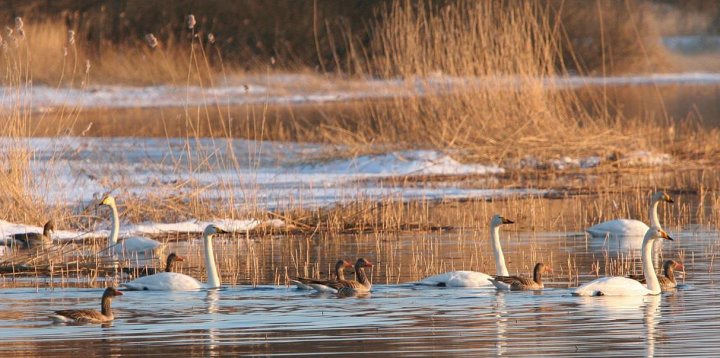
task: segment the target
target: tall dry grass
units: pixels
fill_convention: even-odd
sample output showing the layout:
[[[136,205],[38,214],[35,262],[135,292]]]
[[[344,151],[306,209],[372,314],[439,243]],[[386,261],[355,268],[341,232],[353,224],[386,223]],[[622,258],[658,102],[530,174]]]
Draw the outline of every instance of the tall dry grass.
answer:
[[[404,81],[423,94],[384,102],[372,101],[359,105],[355,118],[333,118],[337,121],[323,126],[327,133],[327,140],[340,137],[344,143],[353,140],[358,144],[375,143],[399,143],[404,146],[470,150],[474,157],[495,162],[531,155],[554,155],[570,151],[588,153],[629,140],[618,132],[608,137],[609,118],[589,116],[584,106],[572,92],[556,90],[550,79],[568,74],[557,66],[561,56],[559,28],[553,27],[555,15],[550,8],[527,2],[507,1],[446,3],[441,6],[431,2],[394,1],[378,12],[369,49],[357,48],[350,67],[358,73],[390,80]]]

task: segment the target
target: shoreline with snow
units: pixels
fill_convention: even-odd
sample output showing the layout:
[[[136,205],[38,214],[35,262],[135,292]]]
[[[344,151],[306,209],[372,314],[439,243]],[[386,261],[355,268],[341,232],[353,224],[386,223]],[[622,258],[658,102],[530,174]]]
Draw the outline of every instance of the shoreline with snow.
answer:
[[[155,86],[94,85],[86,88],[60,88],[41,85],[26,87],[0,87],[0,108],[15,108],[19,105],[36,112],[52,112],[59,108],[103,108],[110,109],[190,107],[208,105],[233,106],[253,104],[317,104],[369,99],[384,99],[431,95],[440,95],[471,88],[479,89],[488,88],[498,89],[515,88],[529,84],[542,85],[549,89],[576,89],[584,87],[595,87],[665,85],[720,85],[720,73],[700,72],[598,77],[582,76],[553,77],[533,79],[509,76],[499,77],[457,77],[439,74],[423,78],[381,80],[377,79],[351,80],[299,74],[276,74],[265,76],[250,76],[229,80],[223,85],[214,87],[180,86],[161,85]],[[298,86],[297,83],[309,83],[307,87]]]
[[[136,198],[193,197],[234,203],[240,208],[269,209],[322,207],[359,201],[401,200],[483,199],[546,195],[549,191],[529,188],[503,187],[497,179],[512,170],[587,170],[609,163],[619,163],[628,167],[664,166],[674,161],[668,154],[637,151],[620,158],[602,158],[598,156],[583,158],[565,157],[547,160],[526,157],[518,162],[497,164],[487,163],[461,163],[450,154],[434,150],[409,150],[328,160],[311,159],[337,148],[328,145],[284,142],[262,142],[239,139],[223,139],[201,138],[196,140],[125,137],[98,138],[86,137],[0,138],[0,145],[27,151],[30,155],[30,171],[34,175],[28,191],[52,205],[79,206],[99,201],[104,194],[111,193],[121,200],[128,195]],[[442,177],[437,181],[423,178]]]

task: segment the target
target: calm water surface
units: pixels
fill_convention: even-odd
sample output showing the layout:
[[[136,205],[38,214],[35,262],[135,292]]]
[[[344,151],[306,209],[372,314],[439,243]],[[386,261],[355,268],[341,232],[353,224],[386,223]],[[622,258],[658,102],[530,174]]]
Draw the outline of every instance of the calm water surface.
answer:
[[[497,355],[654,356],[716,354],[720,349],[720,306],[715,304],[719,291],[716,284],[720,277],[712,266],[720,237],[716,231],[702,230],[674,231],[676,241],[665,243],[661,254],[666,258],[684,257],[686,275],[680,290],[657,297],[606,297],[584,298],[570,296],[567,282],[550,277],[547,290],[535,292],[497,292],[491,288],[469,289],[417,287],[409,284],[376,284],[370,297],[341,299],[331,296],[321,296],[281,286],[235,286],[204,292],[127,292],[112,303],[117,319],[110,325],[65,326],[51,324],[47,316],[52,310],[73,307],[98,307],[102,289],[11,288],[0,291],[0,334],[3,338],[0,355],[57,356],[77,354],[79,349],[104,356],[126,354],[152,355],[171,354],[203,356],[234,354],[286,355],[293,354],[320,355],[372,354],[485,356]],[[517,242],[510,239],[505,250],[510,259],[511,272],[518,264],[511,261],[529,247],[518,243],[531,236],[539,256],[544,248],[553,248],[555,260],[576,259],[581,283],[591,279],[590,266],[601,257],[631,257],[635,243],[603,243],[560,234],[516,233]],[[447,250],[440,250],[447,258],[457,254],[449,243]],[[412,241],[410,235],[398,239]],[[412,244],[401,245],[409,251]],[[357,243],[348,242],[355,250]]]

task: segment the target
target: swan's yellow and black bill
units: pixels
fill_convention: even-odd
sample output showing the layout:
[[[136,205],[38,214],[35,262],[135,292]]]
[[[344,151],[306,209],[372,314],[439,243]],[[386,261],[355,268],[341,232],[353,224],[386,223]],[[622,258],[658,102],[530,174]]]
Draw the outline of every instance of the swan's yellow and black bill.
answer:
[[[674,241],[674,240],[668,233],[663,230],[659,230],[660,237],[664,239],[671,240],[669,241]]]

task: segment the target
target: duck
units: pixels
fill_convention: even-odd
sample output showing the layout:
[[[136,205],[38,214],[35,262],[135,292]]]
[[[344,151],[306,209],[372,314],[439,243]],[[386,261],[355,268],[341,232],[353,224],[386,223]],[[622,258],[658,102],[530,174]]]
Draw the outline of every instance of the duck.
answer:
[[[641,258],[643,267],[643,271],[647,285],[626,277],[603,277],[584,284],[575,289],[572,294],[576,296],[636,296],[655,295],[660,294],[662,290],[653,266],[652,257],[652,251],[655,241],[659,239],[674,240],[665,231],[659,228],[653,227],[648,230],[643,239],[642,252]]]
[[[490,280],[494,277],[484,273],[472,271],[452,271],[428,277],[414,283],[418,285],[444,287],[479,287],[488,286],[492,284]],[[491,243],[496,264],[496,276],[510,276],[505,261],[504,255],[501,246],[499,232],[500,226],[510,224],[516,223],[496,213],[490,220],[490,229]]]
[[[123,267],[122,269],[123,273],[137,277],[141,277],[155,274],[161,272],[172,272],[176,262],[180,262],[184,261],[184,257],[179,256],[174,252],[169,254],[166,260],[165,270],[161,271],[153,267]]]
[[[654,227],[662,229],[658,217],[658,204],[661,202],[674,203],[671,197],[662,191],[653,194],[649,210],[650,226],[639,220],[625,219],[619,219],[603,222],[592,226],[584,230],[592,237],[621,236],[632,236],[643,237],[650,227]]]
[[[114,316],[111,309],[111,303],[114,297],[120,296],[124,293],[113,287],[109,287],[104,290],[101,300],[101,312],[93,309],[84,309],[62,310],[54,311],[54,314],[48,316],[52,319],[54,323],[106,323],[114,320]]]
[[[337,286],[337,295],[341,297],[347,297],[362,294],[366,294],[370,292],[372,285],[366,275],[364,268],[374,267],[370,261],[363,258],[359,258],[354,265],[356,280],[351,280],[339,281],[339,285]]]
[[[208,280],[207,284],[203,284],[194,278],[184,274],[172,272],[163,272],[152,275],[141,277],[121,285],[128,290],[170,291],[189,291],[219,288],[221,284],[217,269],[213,251],[212,239],[215,234],[229,233],[213,224],[209,224],[204,230],[203,234],[205,263]]]
[[[338,291],[328,286],[341,281],[345,281],[344,269],[354,267],[351,263],[345,260],[341,259],[336,262],[335,267],[335,280],[317,280],[308,278],[300,277],[295,277],[290,281],[295,284],[298,289],[307,290],[317,290],[321,289],[321,292]],[[315,287],[309,285],[311,284],[315,284]]]
[[[54,221],[51,219],[44,224],[43,231],[42,233],[33,232],[21,233],[10,235],[10,245],[22,249],[49,249],[53,244],[51,235],[54,233],[55,227]]]
[[[542,281],[542,277],[543,273],[552,272],[552,268],[542,263],[537,263],[534,268],[533,273],[533,278],[531,279],[525,277],[515,276],[499,276],[489,279],[497,289],[514,291],[533,290],[540,290],[544,288],[544,285]]]
[[[163,244],[155,240],[143,237],[128,237],[118,241],[119,231],[119,226],[120,222],[115,199],[112,195],[108,195],[97,205],[102,206],[108,206],[111,210],[111,219],[112,227],[108,239],[108,246],[106,251],[110,254],[119,258],[124,259],[141,256],[153,256],[162,249]]]
[[[666,260],[663,265],[663,276],[657,277],[660,284],[662,291],[671,291],[677,287],[677,283],[675,278],[674,271],[677,269],[681,270],[684,269],[684,265],[674,260]],[[640,275],[629,275],[628,277],[641,283],[646,283],[645,278]]]

